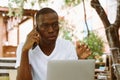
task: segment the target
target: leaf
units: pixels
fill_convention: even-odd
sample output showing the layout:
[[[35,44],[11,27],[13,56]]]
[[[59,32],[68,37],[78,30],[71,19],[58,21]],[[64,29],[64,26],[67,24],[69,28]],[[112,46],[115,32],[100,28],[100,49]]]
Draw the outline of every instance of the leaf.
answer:
[[[92,55],[88,58],[94,58],[95,55],[102,55],[103,53],[103,42],[102,38],[99,37],[97,33],[93,32],[92,33],[91,31],[89,36],[84,38],[83,41],[86,45],[87,44],[90,49],[91,49],[92,53]]]

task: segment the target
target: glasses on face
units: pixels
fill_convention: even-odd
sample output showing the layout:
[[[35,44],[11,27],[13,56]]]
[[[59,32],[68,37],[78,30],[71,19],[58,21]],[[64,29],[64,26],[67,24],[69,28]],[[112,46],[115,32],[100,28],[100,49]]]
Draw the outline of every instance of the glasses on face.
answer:
[[[55,30],[59,28],[59,22],[55,22],[51,24],[45,23],[41,24],[40,27],[45,30],[49,30],[50,27],[53,27],[51,28]]]

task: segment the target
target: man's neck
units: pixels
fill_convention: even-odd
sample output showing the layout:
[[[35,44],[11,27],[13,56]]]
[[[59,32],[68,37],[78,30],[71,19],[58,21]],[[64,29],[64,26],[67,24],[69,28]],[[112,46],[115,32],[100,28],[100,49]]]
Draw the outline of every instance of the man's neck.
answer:
[[[39,46],[44,53],[45,55],[49,56],[53,51],[55,47],[55,44],[47,44],[43,43],[45,44],[41,43],[40,42]]]

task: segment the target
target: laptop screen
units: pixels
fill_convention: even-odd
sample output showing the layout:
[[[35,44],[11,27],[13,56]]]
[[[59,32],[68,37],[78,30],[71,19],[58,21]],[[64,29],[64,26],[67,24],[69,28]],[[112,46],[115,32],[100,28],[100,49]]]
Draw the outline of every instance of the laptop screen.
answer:
[[[47,80],[94,80],[94,75],[95,71],[94,73],[95,65],[95,60],[91,59],[88,59],[84,60],[53,60],[48,62],[47,71]]]

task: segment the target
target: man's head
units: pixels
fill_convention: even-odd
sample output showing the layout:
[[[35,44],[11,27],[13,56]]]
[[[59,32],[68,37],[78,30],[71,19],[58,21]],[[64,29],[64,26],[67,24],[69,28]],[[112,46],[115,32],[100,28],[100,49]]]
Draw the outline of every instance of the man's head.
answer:
[[[51,44],[55,43],[56,40],[59,32],[59,28],[58,15],[56,12],[57,11],[52,10],[54,9],[48,8],[43,8],[37,12],[36,17],[36,24],[37,28],[36,26],[38,33],[39,33],[41,37],[41,41],[44,43],[53,43]]]

